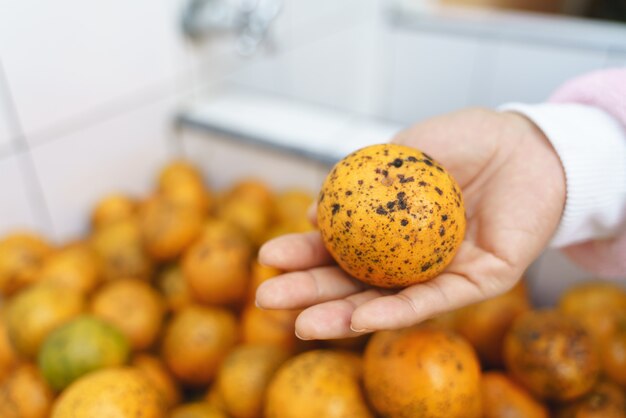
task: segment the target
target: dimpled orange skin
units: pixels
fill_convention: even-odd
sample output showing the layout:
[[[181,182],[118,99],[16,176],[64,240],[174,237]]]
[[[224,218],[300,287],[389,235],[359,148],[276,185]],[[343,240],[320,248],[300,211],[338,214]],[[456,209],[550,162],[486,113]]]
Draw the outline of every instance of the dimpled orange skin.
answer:
[[[515,320],[504,341],[504,358],[506,367],[514,379],[540,398],[561,401],[571,400],[590,391],[599,376],[600,362],[592,338],[587,334],[581,324],[571,317],[562,314],[554,310],[540,310],[526,312]]]
[[[168,407],[172,407],[178,404],[181,399],[181,394],[177,383],[161,359],[154,355],[142,353],[135,356],[132,360],[132,366],[142,373],[146,379],[150,382],[159,393]]]
[[[281,366],[274,375],[267,389],[266,398],[264,409],[266,418],[373,418],[373,414],[369,409],[361,387],[361,359],[355,354],[332,350],[314,350],[308,351],[290,359]]]
[[[162,343],[162,358],[174,376],[181,382],[193,386],[202,386],[211,382],[215,375],[222,361],[234,346],[237,339],[237,326],[235,316],[228,310],[213,307],[192,305],[183,309],[176,313],[165,328]]]
[[[400,288],[431,279],[440,274],[453,258],[464,237],[466,223],[463,201],[458,184],[436,161],[416,149],[393,144],[383,144],[364,148],[349,155],[337,164],[326,178],[319,196],[317,216],[319,227],[326,247],[343,269],[356,278],[371,285],[387,288]]]
[[[37,368],[31,364],[23,364],[16,369],[0,386],[0,417],[5,418],[43,418],[48,417],[49,411],[53,401],[53,395],[52,391],[48,386]]]
[[[379,414],[384,417],[406,418],[482,418],[482,405],[480,389],[480,366],[476,355],[469,343],[455,333],[428,326],[421,326],[392,331],[376,332],[369,341],[364,354],[364,384],[368,399]]]
[[[140,372],[132,368],[125,367],[106,369],[88,374],[71,384],[61,395],[57,400],[52,411],[51,418],[109,417],[114,418],[166,418],[166,406],[157,391]]]
[[[532,397],[526,390],[519,386],[503,373],[495,371],[483,373],[481,382],[483,405],[483,418],[546,418],[550,417],[547,407]]]

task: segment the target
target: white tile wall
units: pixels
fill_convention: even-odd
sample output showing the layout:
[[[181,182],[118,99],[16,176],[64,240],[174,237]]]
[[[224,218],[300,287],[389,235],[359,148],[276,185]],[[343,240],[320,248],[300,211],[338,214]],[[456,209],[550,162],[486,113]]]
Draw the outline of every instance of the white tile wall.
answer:
[[[12,117],[9,108],[9,98],[7,94],[6,88],[2,78],[2,64],[0,61],[0,156],[4,155],[9,152],[11,143],[15,136],[14,129],[11,118]]]
[[[425,118],[466,106],[468,102],[474,67],[474,60],[479,49],[479,40],[434,33],[409,31],[397,31],[393,37],[391,65],[388,113],[384,115],[394,120],[405,123],[413,123]]]
[[[287,58],[287,64],[289,68],[290,80],[292,84],[291,95],[296,98],[339,109],[356,111],[359,105],[358,100],[361,90],[371,88],[371,84],[361,83],[358,76],[364,63],[362,49],[367,47],[359,41],[360,27],[353,27],[298,48],[291,51]]]
[[[369,21],[380,17],[379,12],[387,0],[321,0],[317,1],[303,0],[285,0],[283,12],[278,21],[275,30],[278,40],[278,45],[288,48],[299,46],[328,36],[360,22]]]
[[[91,112],[97,112],[116,105],[115,99],[141,91],[174,75],[182,62],[176,59],[177,40],[172,29],[175,24],[165,1],[144,0],[132,2],[117,0],[102,2],[86,2],[78,0],[62,0],[51,2],[25,0],[17,2],[0,2],[0,54],[24,130],[31,143],[46,135],[47,129],[63,127],[69,129],[80,125],[82,117]]]
[[[290,96],[292,83],[288,64],[288,53],[263,53],[262,55],[251,59],[249,63],[226,77],[227,81],[234,83],[239,86],[251,89],[255,91],[270,93],[280,96]]]
[[[44,226],[31,207],[28,194],[29,185],[25,183],[20,159],[25,157],[21,154],[15,154],[0,159],[0,236],[9,232],[21,229],[27,229],[40,231],[44,230]]]
[[[603,67],[605,59],[605,51],[598,51],[561,47],[545,46],[534,43],[523,44],[514,42],[500,42],[494,66],[493,80],[490,92],[490,104],[495,106],[510,101],[518,101],[530,103],[544,101],[557,87],[570,78],[589,71]]]
[[[166,99],[77,131],[52,142],[39,145],[32,151],[37,173],[44,191],[44,197],[48,204],[55,234],[58,239],[62,240],[74,237],[85,231],[89,213],[94,203],[105,194],[118,191],[144,195],[152,188],[154,178],[160,166],[168,159],[171,122],[176,106],[176,99]]]

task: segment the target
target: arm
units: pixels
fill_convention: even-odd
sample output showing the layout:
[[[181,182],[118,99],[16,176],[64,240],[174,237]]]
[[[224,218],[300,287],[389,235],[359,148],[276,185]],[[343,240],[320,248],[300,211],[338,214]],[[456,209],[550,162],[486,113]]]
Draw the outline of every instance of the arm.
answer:
[[[552,246],[563,247],[566,254],[584,269],[604,277],[623,277],[626,272],[626,69],[595,72],[575,79],[567,83],[552,96],[549,104],[533,105],[511,104],[503,106],[503,109],[516,111],[525,115],[541,129],[557,151],[566,175],[567,187],[567,199],[563,215],[556,233],[551,242]]]

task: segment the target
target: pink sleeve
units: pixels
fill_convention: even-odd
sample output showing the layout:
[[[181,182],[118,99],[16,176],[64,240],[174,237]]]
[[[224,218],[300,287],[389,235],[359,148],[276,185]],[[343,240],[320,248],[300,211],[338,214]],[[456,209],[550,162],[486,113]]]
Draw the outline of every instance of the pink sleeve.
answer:
[[[616,118],[626,128],[626,68],[622,69],[613,69],[593,72],[569,81],[557,90],[550,99],[551,102],[560,103],[577,103],[591,105],[602,109]],[[607,278],[616,278],[626,276],[626,224],[614,238],[585,242],[567,247],[563,250],[569,257],[582,267],[589,271]]]

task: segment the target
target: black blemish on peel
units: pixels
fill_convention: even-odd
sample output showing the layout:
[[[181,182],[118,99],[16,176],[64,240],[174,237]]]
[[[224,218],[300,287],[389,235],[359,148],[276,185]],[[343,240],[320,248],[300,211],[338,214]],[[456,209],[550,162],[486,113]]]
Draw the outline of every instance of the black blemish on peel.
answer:
[[[411,156],[410,155],[407,159],[407,161],[412,162],[417,162],[417,159],[415,157]]]
[[[436,187],[435,186],[435,190],[440,196],[444,193],[443,192],[440,188]]]
[[[405,178],[404,177],[400,179],[400,183],[402,184],[409,183],[415,181],[414,177],[412,175],[411,177]]]
[[[444,227],[442,225],[439,230],[439,234],[441,238],[442,237],[445,235],[445,231],[446,232]]]
[[[423,162],[427,165],[432,167],[434,165],[432,161],[427,159],[421,161]]]
[[[347,196],[351,196],[353,193],[353,192],[349,190],[345,192],[346,197]]]
[[[406,193],[404,192],[399,192],[396,197],[397,197],[398,201],[398,209],[401,210],[405,210],[407,207],[406,200],[405,202]]]
[[[441,220],[443,221],[447,221],[448,217],[448,215],[444,215],[446,214],[442,215]]]
[[[403,226],[407,226],[408,224],[408,220],[404,219],[402,220],[401,221],[401,225]]]
[[[379,206],[376,210],[376,213],[381,215],[385,215],[389,213],[381,206],[383,205]]]
[[[332,215],[334,215],[338,213],[340,209],[341,205],[336,203],[332,205]]]
[[[432,264],[430,263],[426,263],[421,266],[421,272],[424,272],[431,268]]]
[[[402,159],[398,158],[395,159],[395,160],[387,164],[390,166],[395,166],[393,167],[400,168],[403,164],[403,163]]]

